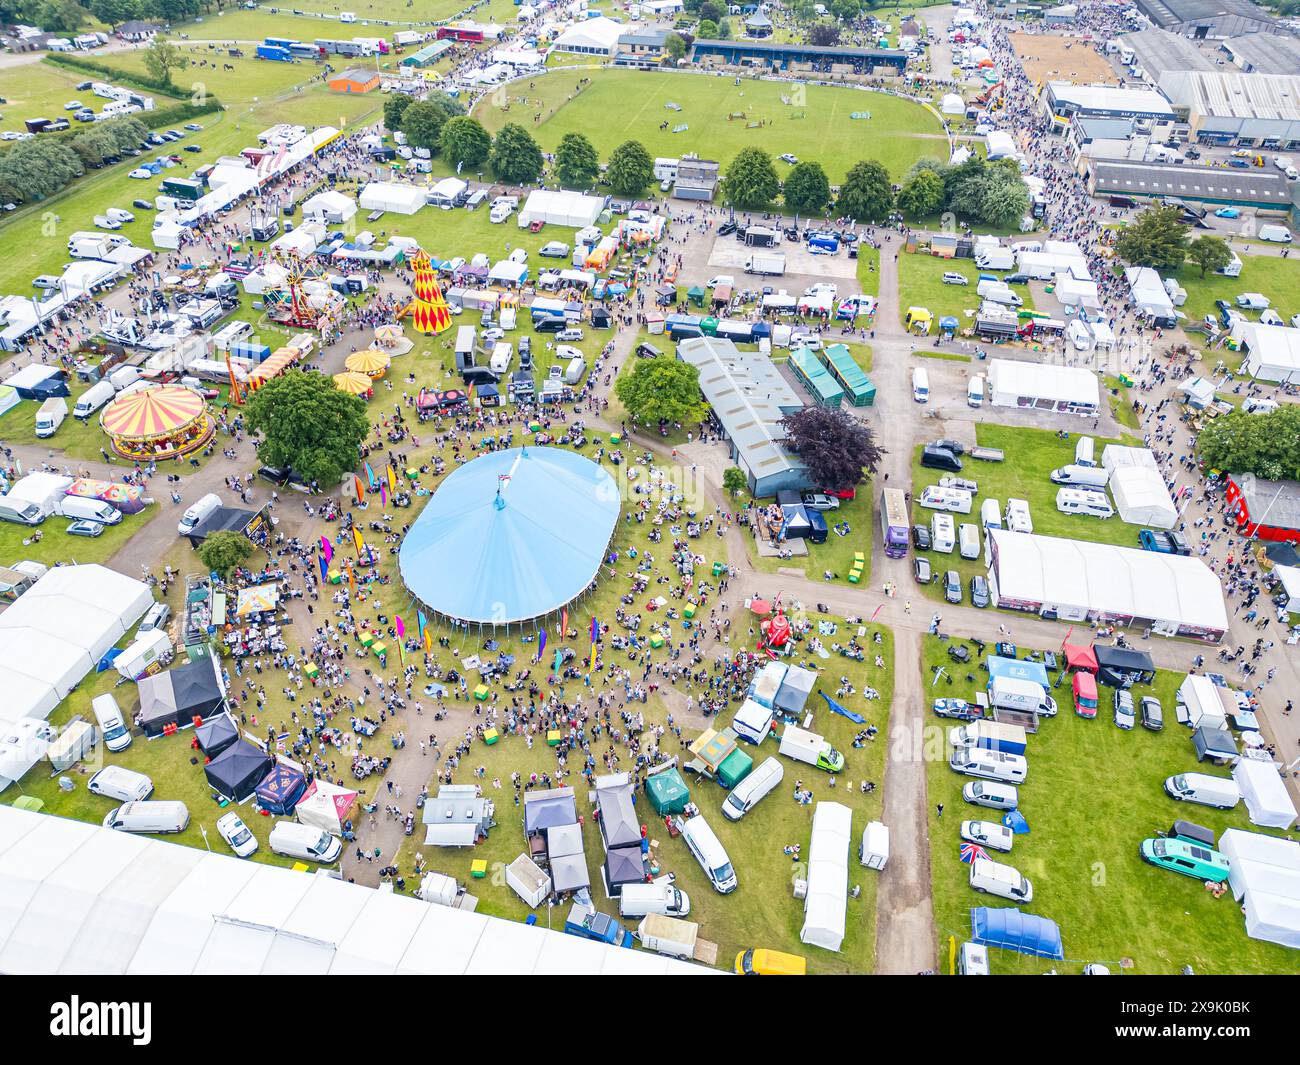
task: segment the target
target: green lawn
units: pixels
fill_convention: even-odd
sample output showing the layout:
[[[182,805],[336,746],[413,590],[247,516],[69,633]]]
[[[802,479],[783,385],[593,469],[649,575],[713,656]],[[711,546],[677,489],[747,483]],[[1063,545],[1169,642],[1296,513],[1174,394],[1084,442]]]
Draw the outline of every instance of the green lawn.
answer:
[[[861,241],[858,245],[857,276],[862,294],[873,295],[879,295],[879,276],[880,250]]]
[[[946,361],[968,362],[972,362],[972,356],[954,351],[943,352],[939,351],[919,351],[914,353],[915,357],[927,359]]]
[[[904,254],[899,257],[899,313],[901,322],[911,306],[927,307],[935,318],[932,329],[937,330],[938,318],[945,316],[956,317],[962,329],[972,324],[974,313],[982,302],[976,291],[980,273],[1004,274],[1008,272],[981,271],[971,259],[945,259],[925,254]],[[1024,300],[1024,309],[1033,310],[1033,298],[1028,285],[1018,285],[1012,290]],[[966,286],[943,283],[944,273],[961,273],[970,283]]]
[[[533,129],[544,149],[553,150],[565,133],[577,131],[587,134],[603,159],[627,138],[640,140],[652,156],[677,156],[692,150],[726,164],[742,148],[754,146],[821,162],[833,184],[860,158],[878,158],[898,178],[922,155],[947,153],[938,121],[917,105],[896,97],[844,88],[806,85],[806,101],[794,103],[790,84],[743,79],[738,87],[731,78],[612,69],[583,73],[591,81],[579,90],[577,77],[562,72],[535,79],[532,88],[516,82],[503,104],[496,93],[483,98],[474,113],[492,132],[511,120]],[[850,121],[850,112],[870,111],[871,120]],[[680,112],[665,108],[670,101],[682,105]],[[675,135],[671,130],[681,124],[690,129]],[[728,115],[743,113],[747,117],[728,120]],[[748,123],[760,121],[765,125],[748,129]]]
[[[970,523],[980,525],[979,507],[986,498],[996,498],[1004,511],[1008,497],[1025,499],[1029,504],[1035,534],[1137,547],[1138,527],[1122,522],[1118,515],[1105,520],[1084,515],[1067,515],[1055,509],[1057,487],[1049,480],[1050,471],[1073,462],[1075,445],[1080,434],[1071,434],[1070,440],[1061,440],[1052,431],[979,422],[975,428],[979,445],[1005,449],[1007,460],[999,464],[965,458],[961,477],[977,481],[979,488],[970,515],[953,514],[954,524]],[[988,572],[982,553],[977,560],[963,560],[955,547],[952,553],[924,552],[938,578],[948,569],[954,569],[961,575],[964,601],[968,601],[970,577]],[[912,475],[912,516],[914,523],[928,525],[935,511],[922,507],[917,500],[924,488],[950,474],[920,466],[920,445],[914,451]],[[923,589],[929,597],[942,600],[944,590],[937,580]],[[1106,444],[1118,442],[1094,436],[1098,457]]]
[[[1133,407],[1129,388],[1116,376],[1107,375],[1104,379],[1109,404],[1113,415],[1120,424],[1140,435],[1141,429],[1139,417]]]
[[[85,74],[36,61],[0,71],[0,94],[6,102],[0,106],[0,130],[25,131],[24,120],[31,118],[71,118],[70,113],[65,111],[64,104],[75,99],[98,113],[108,101],[86,90],[79,91],[74,87],[88,78]],[[74,129],[86,128],[81,123],[73,122]]]
[[[826,571],[836,574],[835,583],[844,584],[854,564],[854,555],[860,552],[865,556],[864,572],[870,573],[873,542],[873,482],[868,479],[859,486],[854,500],[843,500],[837,510],[822,512],[829,528],[827,541],[821,545],[808,543],[808,554],[787,559],[758,556],[752,535],[746,533],[746,543],[752,565],[764,572],[773,573],[785,569],[803,570],[807,579],[822,580]],[[850,532],[842,537],[834,528],[839,523],[848,523]],[[771,503],[770,499],[759,502]]]
[[[861,898],[849,901],[845,943],[838,954],[806,946],[799,939],[803,906],[791,896],[790,877],[807,871],[782,852],[785,845],[800,844],[806,859],[813,807],[792,802],[795,781],[802,779],[817,800],[837,801],[851,806],[855,836],[880,813],[884,755],[883,740],[855,750],[851,739],[860,726],[828,712],[815,692],[807,707],[815,713],[815,728],[845,755],[846,765],[836,788],[829,787],[829,777],[815,769],[783,758],[785,781],[739,822],[730,822],[720,813],[725,791],[714,783],[687,775],[691,795],[728,852],[739,879],[739,889],[726,896],[716,894],[680,839],[671,839],[642,794],[637,800],[637,815],[647,826],[661,872],[672,871],[692,901],[690,920],[700,925],[700,936],[719,944],[719,966],[730,967],[739,951],[756,945],[807,956],[810,972],[829,974],[870,972],[875,966],[875,876],[859,866],[854,852],[849,857],[849,884],[862,886]],[[520,738],[509,736],[491,748],[476,742],[456,773],[457,782],[470,781],[474,768],[483,767],[478,781],[496,802],[498,827],[474,851],[425,847],[413,839],[404,844],[397,863],[409,872],[416,852],[424,854],[429,868],[455,877],[480,898],[479,911],[521,921],[531,911],[504,883],[504,867],[524,850],[520,811],[514,805],[509,773],[555,772],[555,753],[538,742],[529,750]],[[893,673],[836,656],[826,663],[813,658],[827,673],[827,694],[834,697],[835,678],[847,674],[860,693],[845,702],[886,734]],[[596,878],[603,847],[593,818],[587,816],[583,834],[589,867]],[[892,636],[877,625],[868,631],[881,633],[883,644],[865,643],[892,662]],[[667,755],[680,755],[694,734],[684,731],[681,744],[669,734],[661,746]],[[776,741],[769,740],[760,748],[742,745],[756,763],[776,754]],[[593,891],[597,908],[617,918],[617,906],[598,885]],[[490,862],[486,880],[469,880],[469,863],[478,857]],[[577,782],[579,811],[589,813],[587,785]],[[861,699],[863,682],[880,691],[879,702]],[[551,914],[552,927],[561,927],[569,906],[563,905]],[[850,628],[837,618],[838,632],[822,642],[844,639]],[[866,778],[879,786],[871,795],[863,795],[858,786]],[[646,712],[647,721],[662,719],[654,704]],[[544,924],[548,915],[541,909],[537,918]]]
[[[1095,721],[1076,716],[1068,687],[1053,691],[1061,711],[1028,739],[1028,781],[1019,787],[1020,809],[1031,831],[1017,836],[1011,853],[990,852],[994,860],[1016,867],[1033,885],[1034,901],[1021,909],[1059,923],[1066,962],[1051,962],[1001,950],[990,951],[994,974],[1077,973],[1089,962],[1105,963],[1115,973],[1176,975],[1187,964],[1198,974],[1295,973],[1296,952],[1246,937],[1242,912],[1229,893],[1216,901],[1198,881],[1148,866],[1137,854],[1141,841],[1168,829],[1174,819],[1188,819],[1219,833],[1230,826],[1252,831],[1244,805],[1231,812],[1172,801],[1163,793],[1162,782],[1172,774],[1194,771],[1226,776],[1225,770],[1197,765],[1188,733],[1173,717],[1174,694],[1184,675],[1161,670],[1152,686],[1133,688],[1134,700],[1153,693],[1165,708],[1166,728],[1155,734],[1139,727],[1129,732],[1114,727],[1110,688],[1100,688],[1101,704]],[[948,958],[948,938],[969,939],[971,907],[1013,905],[994,896],[982,896],[968,887],[968,866],[959,861],[961,819],[997,820],[999,812],[966,804],[961,797],[961,786],[971,779],[948,769],[946,732],[955,723],[926,712],[932,883],[939,958]],[[922,667],[927,696],[971,698],[986,679],[981,669],[949,663],[944,642],[927,636]],[[932,686],[937,665],[945,666],[945,676]]]
[[[6,522],[0,523],[0,565],[8,565],[16,561],[29,560],[51,565],[62,563],[103,563],[124,546],[137,531],[157,513],[156,507],[150,507],[138,515],[126,515],[119,524],[107,527],[99,537],[70,536],[64,531],[72,520],[56,516],[49,517],[36,528]],[[32,538],[37,534],[41,535],[39,541]]]
[[[204,43],[180,42],[182,53],[189,59],[189,66],[172,74],[178,94],[188,97],[192,94],[214,95],[230,108],[245,105],[297,91],[320,73],[321,67],[307,63],[282,63],[257,60],[245,49],[245,58],[230,58],[221,50]],[[148,76],[142,49],[104,55],[96,61],[123,71]],[[333,123],[327,111],[313,124]]]
[[[1275,255],[1246,256],[1242,257],[1242,270],[1239,277],[1231,278],[1211,273],[1201,279],[1198,267],[1185,263],[1174,275],[1187,292],[1187,301],[1181,309],[1191,322],[1198,322],[1207,314],[1216,314],[1214,301],[1222,298],[1234,304],[1237,295],[1249,292],[1259,292],[1269,297],[1272,308],[1286,320],[1300,311],[1300,259],[1292,258],[1283,259]],[[1259,319],[1259,312],[1241,311],[1243,315],[1253,320]]]

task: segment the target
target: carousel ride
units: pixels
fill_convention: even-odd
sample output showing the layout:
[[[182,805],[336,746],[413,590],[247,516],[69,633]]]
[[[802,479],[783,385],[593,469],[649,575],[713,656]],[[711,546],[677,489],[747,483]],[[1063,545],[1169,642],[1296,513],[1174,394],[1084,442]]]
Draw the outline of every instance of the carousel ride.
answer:
[[[191,389],[177,385],[160,385],[120,394],[104,408],[98,421],[108,437],[113,451],[121,457],[134,461],[165,460],[188,455],[206,446],[214,436],[215,427],[204,399]]]
[[[277,325],[295,328],[326,330],[346,306],[346,300],[330,286],[322,271],[294,257],[284,264],[285,277],[279,285],[263,293],[263,301],[268,318]]]

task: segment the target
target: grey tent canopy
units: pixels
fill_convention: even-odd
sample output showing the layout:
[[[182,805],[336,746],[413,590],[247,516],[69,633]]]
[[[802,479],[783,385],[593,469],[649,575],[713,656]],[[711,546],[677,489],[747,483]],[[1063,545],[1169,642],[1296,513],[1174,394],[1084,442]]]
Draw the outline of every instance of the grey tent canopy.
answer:
[[[149,736],[161,735],[167,726],[173,724],[180,727],[191,723],[195,717],[205,719],[220,712],[224,706],[224,693],[215,662],[208,656],[141,680],[138,685],[141,702],[141,726]]]
[[[550,873],[555,893],[577,890],[591,885],[584,855],[580,853],[550,860]]]
[[[573,789],[568,787],[563,787],[542,791],[525,793],[524,802],[525,835],[532,835],[551,827],[568,824],[577,824],[577,812]]]
[[[648,872],[646,859],[639,846],[615,848],[607,852],[604,868],[606,884],[611,890],[615,890],[625,884],[646,882]]]
[[[549,860],[575,855],[583,856],[584,850],[581,828],[575,823],[566,825],[554,826],[546,830],[547,852]]]
[[[250,743],[241,741],[229,747],[205,766],[205,772],[209,785],[223,797],[238,802],[248,797],[273,768],[274,760],[270,755]]]
[[[640,826],[634,809],[631,785],[619,785],[600,789],[596,793],[599,826],[607,849],[640,844],[641,840]]]

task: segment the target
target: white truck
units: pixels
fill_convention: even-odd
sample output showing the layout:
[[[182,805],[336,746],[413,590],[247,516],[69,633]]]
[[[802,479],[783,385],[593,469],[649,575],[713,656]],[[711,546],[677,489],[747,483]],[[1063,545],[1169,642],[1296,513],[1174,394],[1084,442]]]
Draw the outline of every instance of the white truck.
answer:
[[[85,391],[78,399],[73,409],[73,415],[80,420],[85,421],[101,407],[114,397],[116,391],[109,380],[101,380]]]
[[[697,923],[657,914],[649,914],[638,925],[637,936],[643,947],[672,957],[689,959],[694,957],[698,938],[699,927]]]
[[[753,254],[746,260],[745,273],[763,276],[783,276],[786,269],[785,255],[773,254]]]
[[[1031,680],[1009,677],[993,677],[989,685],[989,698],[993,706],[1001,708],[1026,712],[1039,712],[1045,703],[1045,692],[1041,684]]]
[[[844,768],[844,756],[832,747],[822,736],[793,726],[787,726],[782,734],[779,749],[780,754],[831,773],[838,773]]]
[[[424,34],[414,31],[397,31],[394,35],[393,40],[396,45],[404,47],[424,42]]]
[[[67,245],[69,254],[74,258],[89,259],[98,259],[106,257],[112,250],[127,242],[125,238],[101,233],[84,231],[72,234]]]
[[[53,436],[66,418],[68,413],[68,405],[66,399],[59,397],[51,397],[43,402],[35,417],[35,437],[43,439]]]

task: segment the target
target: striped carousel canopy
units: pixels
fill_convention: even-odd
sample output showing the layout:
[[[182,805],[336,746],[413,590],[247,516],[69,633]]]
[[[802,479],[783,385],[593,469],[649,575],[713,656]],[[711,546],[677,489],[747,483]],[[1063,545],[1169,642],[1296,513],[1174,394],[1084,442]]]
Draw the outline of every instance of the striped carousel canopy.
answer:
[[[145,439],[165,437],[185,429],[203,417],[206,410],[206,400],[188,388],[174,385],[162,385],[120,395],[109,404],[100,417],[101,428],[116,439]]]
[[[372,349],[366,349],[349,354],[345,360],[345,366],[348,371],[365,374],[373,378],[382,377],[387,371],[391,363],[391,357],[386,353]]]
[[[333,375],[333,381],[339,390],[352,395],[368,395],[372,390],[373,386],[371,378],[364,373],[349,371]]]

